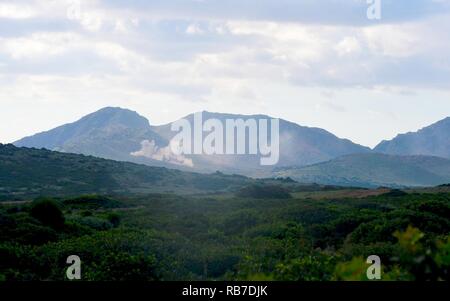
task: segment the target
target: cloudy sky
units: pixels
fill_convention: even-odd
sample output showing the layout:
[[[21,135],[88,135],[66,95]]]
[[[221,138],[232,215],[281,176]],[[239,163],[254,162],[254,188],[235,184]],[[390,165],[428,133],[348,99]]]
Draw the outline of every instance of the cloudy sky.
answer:
[[[320,127],[361,144],[372,146],[401,132],[413,131],[450,115],[450,0],[381,0],[381,20],[367,18],[368,0],[56,0],[0,0],[0,142],[4,143],[75,120],[104,106],[120,106],[135,110],[149,119],[152,124],[167,123],[192,112],[202,110],[248,114],[261,113],[290,120],[303,125]]]

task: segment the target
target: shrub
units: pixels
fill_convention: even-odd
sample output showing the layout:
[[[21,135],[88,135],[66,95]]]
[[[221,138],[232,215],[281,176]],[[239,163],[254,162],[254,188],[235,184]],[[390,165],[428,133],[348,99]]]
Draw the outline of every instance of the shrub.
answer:
[[[44,225],[51,227],[54,229],[60,229],[63,227],[65,220],[63,213],[59,207],[53,200],[49,199],[37,199],[32,205],[30,213],[32,217],[40,221]]]
[[[119,226],[121,219],[119,214],[113,212],[113,213],[108,214],[107,219],[115,228]]]
[[[243,188],[236,194],[240,197],[256,198],[263,199],[288,199],[292,197],[287,189],[280,186],[274,185],[252,185]]]
[[[63,201],[64,205],[70,208],[75,209],[96,210],[102,208],[110,209],[111,208],[118,208],[122,205],[119,201],[113,200],[107,197],[96,195],[87,195],[76,198]]]

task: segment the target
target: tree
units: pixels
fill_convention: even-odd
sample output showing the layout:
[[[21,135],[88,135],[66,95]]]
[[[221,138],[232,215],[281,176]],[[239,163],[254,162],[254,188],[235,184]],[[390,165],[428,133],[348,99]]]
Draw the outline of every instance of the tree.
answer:
[[[30,213],[32,217],[40,221],[44,225],[48,226],[54,229],[61,229],[64,225],[65,219],[63,213],[57,204],[51,199],[37,199],[32,205]]]
[[[120,215],[116,213],[112,212],[114,213],[110,213],[107,217],[108,220],[115,228],[119,226],[121,219]]]

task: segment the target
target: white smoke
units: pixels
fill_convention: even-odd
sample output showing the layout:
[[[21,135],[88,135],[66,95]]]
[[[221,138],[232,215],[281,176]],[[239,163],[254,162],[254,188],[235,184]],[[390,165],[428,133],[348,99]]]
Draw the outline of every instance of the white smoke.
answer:
[[[173,153],[170,146],[165,147],[161,148],[157,146],[154,140],[151,141],[147,140],[143,140],[141,143],[141,148],[139,151],[130,153],[133,156],[140,157],[144,157],[156,160],[184,166],[193,167],[194,165],[191,159],[184,157],[186,156],[175,154]]]

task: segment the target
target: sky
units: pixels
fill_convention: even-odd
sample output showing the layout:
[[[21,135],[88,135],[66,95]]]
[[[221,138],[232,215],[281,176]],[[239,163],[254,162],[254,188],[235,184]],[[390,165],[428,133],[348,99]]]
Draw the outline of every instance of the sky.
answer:
[[[193,112],[205,110],[216,112],[247,114],[264,114],[289,120],[302,125],[323,128],[338,136],[371,147],[400,133],[415,131],[450,115],[450,0],[369,0],[381,2],[380,19],[368,18],[368,0],[51,0],[0,0],[0,143],[7,143],[78,119],[105,106],[117,106],[134,110],[149,119],[153,125],[168,123]]]

